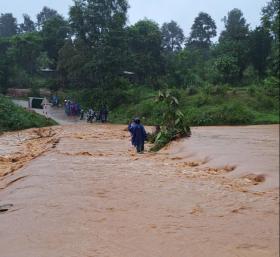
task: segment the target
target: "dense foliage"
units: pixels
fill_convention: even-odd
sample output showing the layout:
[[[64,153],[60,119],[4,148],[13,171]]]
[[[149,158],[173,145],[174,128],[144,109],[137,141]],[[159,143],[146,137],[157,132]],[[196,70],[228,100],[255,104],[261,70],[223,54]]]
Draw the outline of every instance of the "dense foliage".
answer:
[[[156,98],[157,103],[161,104],[162,112],[163,117],[162,118],[161,126],[157,126],[157,131],[155,131],[150,138],[150,142],[154,143],[154,145],[151,149],[151,151],[155,151],[159,150],[163,147],[168,143],[173,140],[184,137],[188,137],[192,134],[190,128],[186,122],[184,115],[179,108],[179,101],[175,95],[169,89],[165,91],[159,91],[158,95]]]
[[[51,126],[56,124],[53,120],[45,118],[45,117],[35,113],[35,112],[28,111],[21,107],[15,105],[11,100],[0,95],[0,132],[6,131],[19,130],[31,128],[36,127],[42,127]]]
[[[271,114],[277,113],[279,96],[279,0],[271,0],[262,10],[260,27],[250,29],[242,11],[238,9],[231,10],[224,19],[225,27],[215,44],[213,40],[217,35],[216,24],[209,14],[201,12],[195,19],[188,37],[175,21],[166,22],[161,26],[148,18],[127,26],[127,13],[129,6],[128,0],[74,0],[67,20],[55,10],[45,7],[37,16],[37,20],[33,22],[28,14],[23,14],[23,23],[19,25],[11,13],[0,14],[0,90],[3,94],[10,87],[32,88],[34,92],[41,87],[48,87],[54,91],[60,90],[79,100],[85,107],[90,106],[97,108],[105,104],[113,111],[113,118],[118,121],[123,120],[123,114],[133,116],[139,104],[150,114],[143,112],[143,116],[154,122],[161,117],[160,112],[151,100],[159,89],[170,88],[180,94],[182,109],[190,123],[199,125],[220,124],[245,124],[256,122],[257,112]],[[222,96],[213,92],[224,92]],[[275,121],[275,118],[266,120]],[[118,113],[123,108],[124,112]]]
[[[245,87],[236,87],[232,88],[228,86],[209,86],[198,88],[192,87],[188,89],[173,89],[173,94],[178,98],[180,105],[179,107],[184,116],[184,120],[186,124],[194,126],[217,125],[268,124],[279,123],[279,97],[274,97],[279,94],[279,81],[268,79],[264,81],[264,86],[252,85]],[[141,92],[141,89],[132,88],[127,91],[129,95],[128,98],[134,100],[133,104],[123,104],[114,109],[110,117],[111,121],[118,123],[127,123],[130,117],[139,116],[145,124],[154,125],[161,125],[163,121],[163,114],[167,111],[163,105],[155,104],[154,99],[155,96],[152,90],[146,89]]]

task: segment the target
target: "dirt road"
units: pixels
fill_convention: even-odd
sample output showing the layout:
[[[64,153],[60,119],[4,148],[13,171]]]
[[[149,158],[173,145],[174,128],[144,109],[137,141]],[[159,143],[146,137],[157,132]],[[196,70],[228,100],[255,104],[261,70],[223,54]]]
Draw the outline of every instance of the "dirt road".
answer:
[[[203,257],[276,257],[279,252],[278,242],[279,228],[279,186],[278,182],[267,184],[273,172],[278,176],[277,159],[266,161],[271,152],[277,156],[277,144],[272,144],[268,135],[270,146],[260,153],[261,149],[252,147],[261,155],[263,162],[270,164],[269,174],[247,169],[241,172],[242,166],[235,157],[232,162],[227,159],[223,167],[221,159],[215,164],[215,154],[220,152],[220,146],[207,139],[204,128],[194,130],[194,134],[190,142],[180,142],[157,154],[136,155],[130,145],[128,133],[124,130],[124,126],[81,124],[83,125],[68,125],[42,130],[30,130],[19,133],[8,133],[0,136],[0,168],[7,173],[0,181],[0,256],[7,257]],[[240,155],[249,159],[252,152],[242,146],[239,151]],[[205,142],[212,145],[212,157],[208,158]],[[192,146],[194,141],[197,148],[185,150],[187,144]],[[201,155],[197,155],[199,141],[203,150]],[[243,131],[236,127],[240,135]],[[203,134],[203,140],[199,140]],[[12,156],[18,157],[13,160]]]

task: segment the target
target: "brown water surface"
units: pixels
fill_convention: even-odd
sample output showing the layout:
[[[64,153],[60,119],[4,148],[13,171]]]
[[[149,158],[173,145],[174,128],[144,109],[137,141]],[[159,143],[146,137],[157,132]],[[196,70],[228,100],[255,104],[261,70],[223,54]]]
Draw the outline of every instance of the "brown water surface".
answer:
[[[255,175],[264,175],[266,182],[255,188],[255,190],[262,190],[271,189],[279,187],[279,125],[264,125],[262,126],[240,126],[232,127],[228,126],[212,127],[200,127],[192,129],[192,137],[173,144],[168,151],[171,155],[179,156],[185,159],[195,160],[200,163],[204,162],[205,165],[200,165],[200,167],[204,166],[213,168],[234,167],[234,172],[230,173],[230,176],[235,178],[244,176]]]
[[[33,130],[21,131],[19,140],[18,133],[8,133],[0,136],[0,168],[5,176],[0,179],[0,256],[7,257],[169,257],[276,257],[279,253],[279,220],[278,147],[279,141],[278,126],[224,127],[193,128],[193,136],[189,139],[177,142],[157,154],[146,153],[138,156],[130,145],[129,135],[124,126],[78,124],[80,125],[67,125],[41,131]],[[13,165],[20,163],[18,167]]]

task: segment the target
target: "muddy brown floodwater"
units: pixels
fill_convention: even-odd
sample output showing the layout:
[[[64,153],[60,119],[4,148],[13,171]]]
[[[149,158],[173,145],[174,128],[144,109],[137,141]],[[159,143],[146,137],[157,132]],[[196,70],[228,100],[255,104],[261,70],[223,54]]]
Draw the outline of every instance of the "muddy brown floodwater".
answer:
[[[0,136],[0,239],[0,256],[7,257],[203,257],[276,257],[279,253],[278,241],[279,237],[279,126],[220,127],[194,128],[192,138],[174,143],[157,154],[147,153],[137,156],[130,145],[128,133],[124,126],[78,124],[59,126],[52,128],[26,130],[19,133],[7,133]]]

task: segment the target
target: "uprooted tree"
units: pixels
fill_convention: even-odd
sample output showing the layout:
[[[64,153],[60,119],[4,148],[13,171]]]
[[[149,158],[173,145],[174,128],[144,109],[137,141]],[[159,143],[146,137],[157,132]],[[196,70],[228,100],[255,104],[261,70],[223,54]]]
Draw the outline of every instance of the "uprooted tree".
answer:
[[[155,144],[151,149],[151,151],[158,151],[171,141],[175,140],[179,138],[188,137],[191,135],[191,131],[185,120],[184,115],[179,108],[179,102],[178,98],[174,96],[170,90],[164,91],[159,91],[158,95],[156,98],[156,102],[162,105],[163,109],[163,116],[162,123],[159,130],[152,136],[151,135],[150,141]]]

